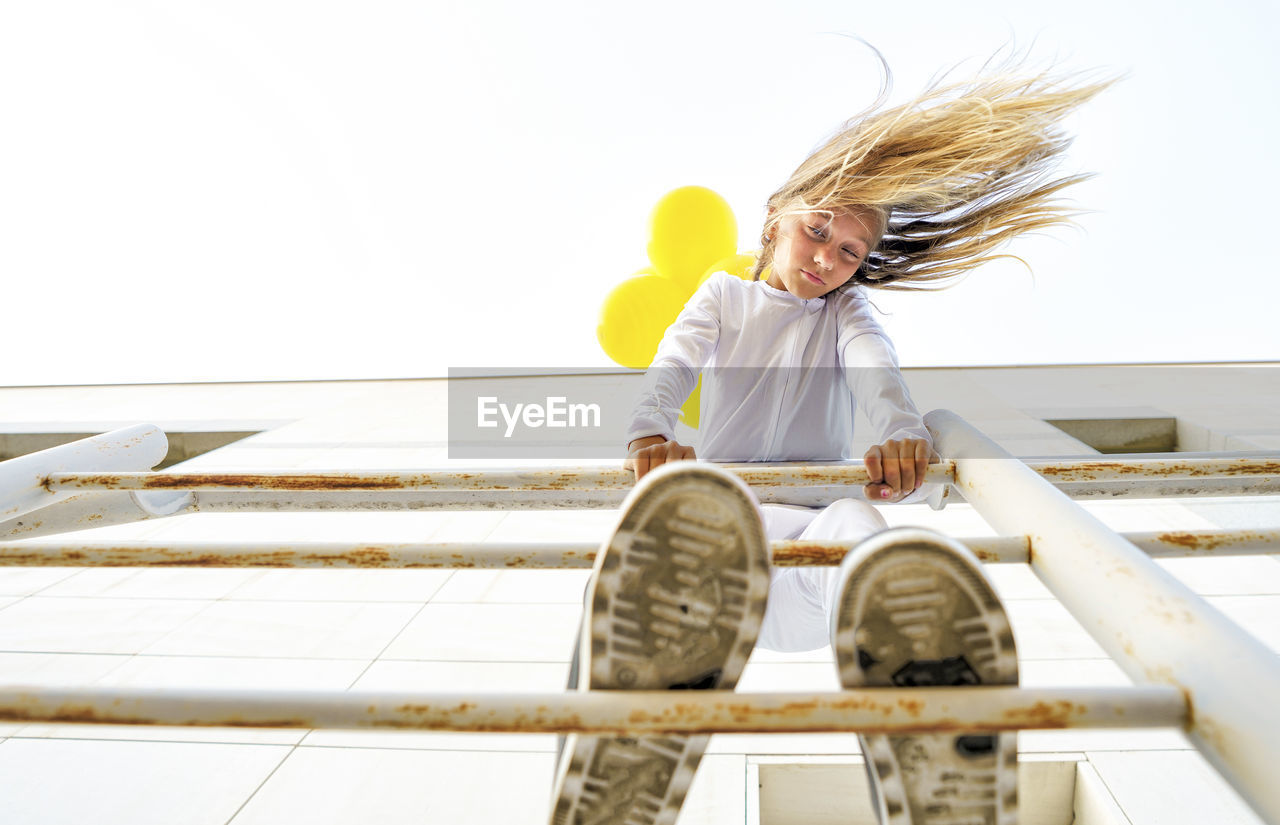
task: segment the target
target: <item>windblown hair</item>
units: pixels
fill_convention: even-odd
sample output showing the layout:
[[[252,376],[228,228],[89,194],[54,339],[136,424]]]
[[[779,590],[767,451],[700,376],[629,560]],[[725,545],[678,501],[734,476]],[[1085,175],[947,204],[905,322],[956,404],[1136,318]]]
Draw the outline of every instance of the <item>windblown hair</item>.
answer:
[[[883,108],[890,87],[887,65],[881,94],[872,106],[851,120],[809,157],[771,197],[762,239],[764,246],[754,272],[756,280],[772,262],[779,221],[793,214],[869,208],[882,216],[883,237],[849,283],[889,289],[939,288],[988,261],[1009,256],[995,251],[1018,235],[1070,222],[1074,212],[1057,198],[1063,189],[1091,175],[1054,176],[1055,168],[1072,140],[1060,129],[1064,117],[1113,83],[1113,79],[1085,83],[1077,76],[1019,72],[1017,63],[983,71],[966,83],[935,82],[913,101],[891,108]]]

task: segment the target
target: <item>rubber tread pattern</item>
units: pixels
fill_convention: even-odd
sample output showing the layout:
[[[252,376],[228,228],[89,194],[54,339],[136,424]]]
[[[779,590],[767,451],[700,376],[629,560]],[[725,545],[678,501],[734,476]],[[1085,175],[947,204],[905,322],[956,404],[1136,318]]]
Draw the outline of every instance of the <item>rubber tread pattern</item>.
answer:
[[[682,462],[660,467],[643,478],[625,502],[619,524],[598,555],[587,599],[590,609],[582,636],[585,689],[593,690],[732,689],[752,651],[764,612],[769,584],[769,552],[756,499],[738,478],[726,471],[703,463]],[[554,825],[673,825],[710,737],[705,735],[618,738],[575,735],[568,737],[557,775],[556,798],[551,820]]]
[[[841,566],[842,587],[838,609],[833,617],[833,641],[842,685],[849,688],[932,683],[1014,685],[1018,682],[1016,649],[1010,623],[997,596],[973,554],[961,544],[931,531],[900,527],[877,534],[853,550]],[[1017,818],[1017,770],[1016,733],[975,732],[944,735],[860,736],[882,825],[1015,825]]]

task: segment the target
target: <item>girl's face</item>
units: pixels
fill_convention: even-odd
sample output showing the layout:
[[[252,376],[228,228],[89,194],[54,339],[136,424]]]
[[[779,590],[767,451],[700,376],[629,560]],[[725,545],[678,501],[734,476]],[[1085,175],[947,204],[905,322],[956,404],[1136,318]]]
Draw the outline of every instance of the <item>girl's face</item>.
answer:
[[[849,281],[880,238],[880,216],[873,209],[840,212],[832,216],[819,212],[790,215],[780,221],[773,256],[772,271],[767,281],[769,285],[805,299],[821,297]]]

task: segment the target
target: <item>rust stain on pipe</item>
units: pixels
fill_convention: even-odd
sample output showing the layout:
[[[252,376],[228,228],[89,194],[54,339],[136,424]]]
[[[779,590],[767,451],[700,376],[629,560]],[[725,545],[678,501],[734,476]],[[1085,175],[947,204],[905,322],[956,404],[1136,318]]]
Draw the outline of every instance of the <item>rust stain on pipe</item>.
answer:
[[[1155,540],[1161,543],[1194,551],[1211,551],[1218,548],[1239,544],[1247,544],[1263,541],[1273,537],[1261,532],[1247,532],[1241,531],[1225,534],[1219,531],[1201,533],[1191,532],[1164,532],[1156,535]]]
[[[900,699],[897,703],[901,709],[914,719],[919,717],[924,704],[916,700],[910,700]]]
[[[1237,462],[1227,470],[1208,468],[1189,462],[1148,463],[1134,462],[1077,462],[1036,467],[1037,471],[1044,477],[1065,481],[1089,481],[1099,474],[1108,474],[1154,478],[1187,478],[1213,476],[1267,476],[1280,475],[1280,461],[1261,461],[1246,459]]]
[[[1043,729],[1066,728],[1073,717],[1087,713],[1088,707],[1065,701],[1050,703],[1038,702],[1028,707],[1013,708],[1003,712],[1003,717],[1016,726],[1032,725],[1037,728]]]
[[[0,721],[198,727],[285,728],[366,727],[384,729],[457,730],[492,732],[547,731],[636,735],[637,730],[655,733],[778,732],[779,727],[812,732],[848,730],[853,717],[858,719],[856,730],[875,733],[907,729],[925,732],[958,732],[1069,728],[1095,713],[1085,701],[1041,699],[1002,709],[989,709],[987,718],[962,720],[948,713],[935,713],[924,722],[928,702],[915,698],[851,696],[816,699],[799,698],[772,706],[755,706],[745,698],[711,702],[678,701],[657,709],[629,708],[626,717],[600,720],[591,713],[583,715],[569,708],[538,704],[529,709],[480,713],[485,703],[454,697],[438,703],[400,700],[391,707],[368,704],[346,710],[334,707],[336,718],[322,710],[264,709],[259,718],[232,710],[213,710],[194,719],[201,711],[169,706],[146,718],[122,700],[93,704],[73,699],[56,705],[43,705],[34,693],[0,710]],[[1211,729],[1202,733],[1209,738],[1222,733]],[[1123,717],[1124,707],[1115,707],[1114,716]]]
[[[265,476],[261,475],[228,473],[196,474],[189,473],[177,474],[157,473],[146,478],[143,487],[147,489],[184,489],[194,486],[218,488],[250,487],[257,489],[273,489],[289,491],[386,490],[422,488],[431,489],[435,484],[408,483],[402,478],[392,475],[363,475],[356,477],[345,474],[302,474]],[[119,475],[95,474],[94,486],[114,487],[120,484],[123,477]]]
[[[48,713],[41,713],[13,708],[0,710],[0,721],[11,722],[25,722],[154,726],[195,727],[280,728],[315,728],[314,720],[298,717],[261,720],[247,720],[237,716],[211,720],[207,719],[183,721],[179,720],[157,721],[153,719],[100,712],[88,705],[63,705]]]
[[[779,541],[774,544],[772,559],[775,564],[783,562],[790,566],[825,566],[838,565],[850,550],[848,543],[840,544],[827,544],[811,541],[800,542],[796,541]]]

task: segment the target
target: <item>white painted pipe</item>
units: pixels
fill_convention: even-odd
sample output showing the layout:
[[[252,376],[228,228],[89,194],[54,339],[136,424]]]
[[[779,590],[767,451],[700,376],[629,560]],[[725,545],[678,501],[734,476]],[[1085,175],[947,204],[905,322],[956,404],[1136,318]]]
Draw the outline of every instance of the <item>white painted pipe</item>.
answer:
[[[1011,731],[1025,729],[1182,727],[1188,718],[1185,697],[1169,687],[1073,688],[966,687],[956,688],[882,688],[820,693],[735,693],[731,691],[602,691],[530,694],[313,692],[144,689],[114,688],[70,689],[33,686],[0,687],[0,722],[299,728],[361,728],[488,732],[637,734],[860,731],[867,733],[922,731]]]
[[[0,566],[292,568],[376,568],[567,569],[592,567],[599,543],[588,542],[358,542],[322,541],[74,541],[45,539],[6,545],[0,541]],[[1204,557],[1272,553],[1280,552],[1280,530],[1228,530],[1122,534],[1149,555],[1163,557]],[[837,566],[857,542],[779,540],[771,542],[771,561],[776,566]],[[981,560],[988,563],[1029,563],[1031,544],[1027,537],[958,538]],[[129,495],[119,492],[99,495]]]
[[[72,472],[54,474],[49,481],[52,489],[179,490],[259,490],[323,492],[361,491],[484,492],[594,492],[631,489],[633,473],[619,467],[565,467],[561,468],[430,471],[367,470],[363,471],[195,472],[140,473]],[[1236,478],[1280,480],[1280,457],[1260,457],[1108,460],[1090,457],[1027,462],[1034,471],[1055,483],[1147,481]],[[761,464],[724,464],[747,484],[754,487],[861,486],[869,480],[862,461]],[[952,462],[945,460],[928,468],[927,481],[947,484],[955,476]]]
[[[162,462],[168,450],[168,441],[163,431],[152,425],[141,424],[105,433],[15,458],[0,463],[0,523],[70,497],[74,491],[53,487],[49,482],[50,475],[63,472],[102,472],[147,470]]]
[[[100,492],[87,492],[69,497],[29,513],[0,522],[0,547],[7,540],[27,539],[108,526],[131,523],[195,511],[195,493],[179,491],[124,491],[111,490]]]
[[[954,413],[940,409],[925,416],[937,449],[956,463],[956,489],[1000,534],[1030,536],[1032,569],[1106,652],[1136,681],[1173,685],[1185,692],[1191,706],[1191,723],[1187,732],[1194,744],[1265,820],[1280,824],[1280,783],[1276,782],[1277,745],[1280,741],[1280,717],[1275,704],[1280,692],[1280,657],[1213,607],[1024,464]]]
[[[71,472],[56,474],[49,480],[53,489],[140,489],[248,491],[259,490],[330,493],[350,491],[412,491],[436,493],[476,492],[500,493],[519,492],[576,492],[629,491],[634,484],[633,472],[619,467],[570,467],[546,469],[518,469],[431,471],[367,470],[358,471],[262,472],[180,472],[149,473],[127,472]],[[724,464],[747,484],[757,487],[790,487],[824,485],[864,485],[869,479],[862,461],[764,464]],[[927,478],[931,482],[948,483],[952,468],[946,462],[930,466]]]

